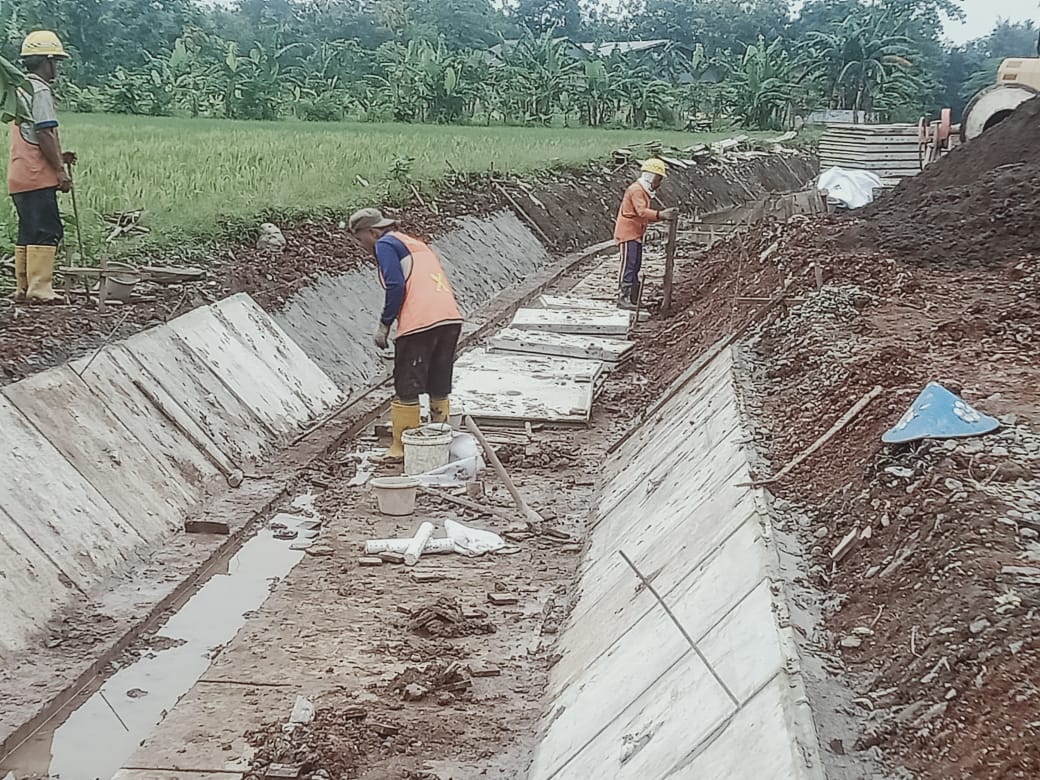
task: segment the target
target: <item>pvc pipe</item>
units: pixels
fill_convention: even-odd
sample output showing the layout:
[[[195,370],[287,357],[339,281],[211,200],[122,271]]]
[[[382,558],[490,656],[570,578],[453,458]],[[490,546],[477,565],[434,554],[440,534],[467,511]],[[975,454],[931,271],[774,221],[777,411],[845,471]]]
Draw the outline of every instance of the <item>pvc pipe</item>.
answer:
[[[382,552],[393,552],[402,554],[406,553],[413,540],[411,537],[401,539],[382,539],[365,541],[365,555],[376,555]],[[423,550],[423,555],[451,553],[456,551],[455,542],[448,538],[429,538]]]
[[[424,522],[420,526],[408,547],[405,553],[404,562],[406,566],[414,566],[418,561],[421,556],[427,542],[433,534],[434,528],[433,524],[429,522]]]

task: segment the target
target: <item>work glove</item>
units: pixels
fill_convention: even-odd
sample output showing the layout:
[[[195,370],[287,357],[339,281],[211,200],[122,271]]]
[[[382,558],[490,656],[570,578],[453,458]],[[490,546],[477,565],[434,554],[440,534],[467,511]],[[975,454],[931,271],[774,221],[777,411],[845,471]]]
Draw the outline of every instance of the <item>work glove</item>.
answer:
[[[673,207],[669,207],[659,211],[659,216],[661,220],[666,221],[670,221],[674,220],[677,216],[677,209]]]
[[[373,340],[376,346],[381,349],[387,349],[389,336],[390,326],[384,323],[380,323],[379,327],[374,335]]]

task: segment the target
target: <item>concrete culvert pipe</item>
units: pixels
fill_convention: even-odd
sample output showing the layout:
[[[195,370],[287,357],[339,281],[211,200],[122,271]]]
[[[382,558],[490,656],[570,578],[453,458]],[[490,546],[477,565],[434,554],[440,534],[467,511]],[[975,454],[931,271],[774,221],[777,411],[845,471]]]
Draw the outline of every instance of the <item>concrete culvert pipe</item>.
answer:
[[[1020,105],[1038,94],[1037,90],[1024,84],[999,84],[987,88],[976,94],[965,108],[960,125],[961,141],[967,141],[977,137],[1006,118]]]

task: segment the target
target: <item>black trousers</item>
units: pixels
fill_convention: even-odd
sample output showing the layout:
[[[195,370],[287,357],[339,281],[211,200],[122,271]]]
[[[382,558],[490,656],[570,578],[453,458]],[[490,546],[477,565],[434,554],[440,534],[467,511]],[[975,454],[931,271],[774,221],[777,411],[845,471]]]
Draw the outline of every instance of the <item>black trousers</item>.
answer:
[[[398,337],[395,342],[395,359],[394,374],[395,392],[398,399],[405,403],[417,403],[420,395],[425,393],[434,399],[445,399],[451,394],[454,363],[457,345],[461,332],[461,324],[455,323],[435,327],[427,330]]]
[[[55,187],[27,192],[11,194],[18,216],[18,227],[17,246],[57,246],[63,237],[64,232]]]

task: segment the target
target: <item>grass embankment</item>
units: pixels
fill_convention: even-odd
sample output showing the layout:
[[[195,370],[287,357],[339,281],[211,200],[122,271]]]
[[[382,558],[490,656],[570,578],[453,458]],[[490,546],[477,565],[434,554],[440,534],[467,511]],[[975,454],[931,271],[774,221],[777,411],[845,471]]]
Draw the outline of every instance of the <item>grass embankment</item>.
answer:
[[[101,215],[141,208],[146,212],[142,223],[152,229],[146,243],[158,249],[186,248],[227,233],[227,226],[254,225],[261,215],[275,214],[299,216],[338,213],[385,199],[396,159],[414,158],[403,180],[427,187],[455,168],[461,172],[501,171],[520,175],[604,158],[614,148],[653,139],[681,147],[722,138],[733,133],[696,134],[675,132],[548,128],[468,127],[384,124],[257,122],[94,115],[65,115],[62,120],[63,147],[78,152],[77,198],[89,242],[96,246],[102,234]],[[13,238],[13,209],[2,212],[8,238]],[[62,197],[62,210],[71,213],[71,199]],[[120,239],[121,249],[130,249],[134,243]],[[402,189],[397,181],[388,190]]]

